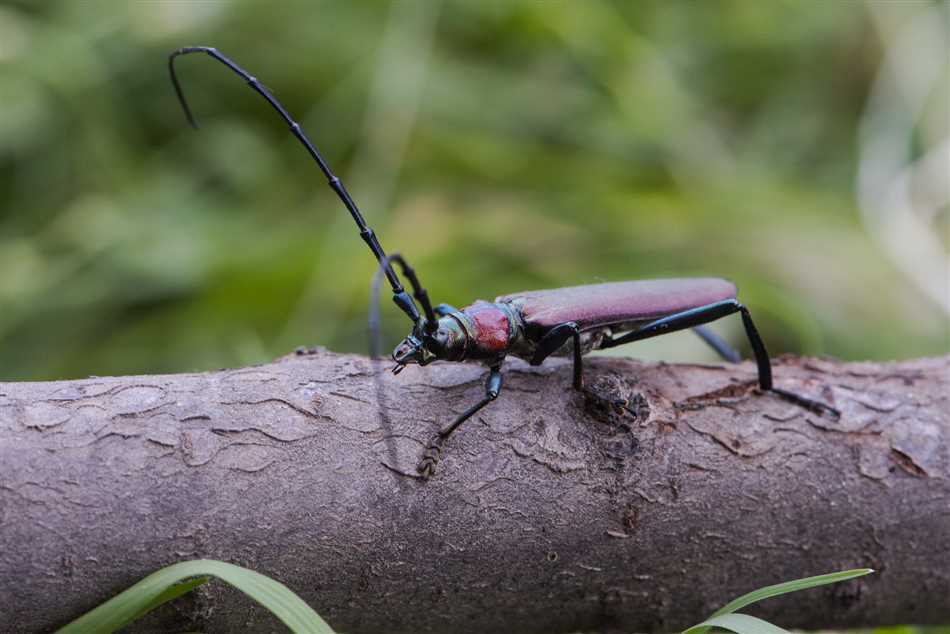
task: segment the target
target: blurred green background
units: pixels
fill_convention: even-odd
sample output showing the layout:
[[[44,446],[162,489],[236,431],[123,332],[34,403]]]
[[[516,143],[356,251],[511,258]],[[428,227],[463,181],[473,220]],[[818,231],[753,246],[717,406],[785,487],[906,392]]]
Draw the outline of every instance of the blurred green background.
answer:
[[[0,370],[3,379],[49,379],[111,374],[177,372],[262,362],[306,344],[365,353],[369,286],[376,264],[320,173],[265,102],[225,68],[202,54],[181,58],[180,75],[202,129],[188,128],[168,80],[167,53],[183,45],[215,45],[266,83],[301,124],[353,194],[387,251],[401,251],[415,265],[435,301],[458,305],[518,290],[650,277],[712,275],[735,279],[773,354],[793,352],[857,359],[890,359],[947,353],[948,339],[946,172],[914,177],[908,211],[876,189],[904,165],[874,157],[941,163],[948,132],[946,55],[922,48],[913,27],[946,36],[947,4],[936,2],[514,2],[282,2],[7,2],[0,6]],[[895,75],[925,82],[923,102],[906,122],[883,81],[889,53],[910,46]],[[620,349],[620,354],[676,360],[713,359],[689,332]],[[387,349],[408,327],[384,294]],[[744,345],[738,318],[716,325],[735,345]]]

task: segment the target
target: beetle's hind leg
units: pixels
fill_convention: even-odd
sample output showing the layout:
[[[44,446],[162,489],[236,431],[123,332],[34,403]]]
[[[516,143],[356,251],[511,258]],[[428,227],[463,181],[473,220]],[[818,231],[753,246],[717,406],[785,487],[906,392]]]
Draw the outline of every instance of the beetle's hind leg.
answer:
[[[486,394],[484,398],[460,415],[450,424],[435,434],[428,443],[418,466],[417,471],[425,478],[430,477],[434,472],[441,455],[443,445],[458,427],[481,409],[497,398],[502,388],[502,382],[501,365],[491,367],[486,383]]]
[[[709,346],[724,360],[733,363],[738,363],[742,361],[742,356],[723,339],[705,326],[700,325],[693,328],[693,332],[704,342]]]
[[[737,309],[740,313],[746,333],[754,352],[758,368],[760,388],[766,391],[770,391],[781,398],[820,415],[827,414],[836,419],[840,417],[840,411],[824,403],[790,391],[775,387],[772,382],[771,365],[767,351],[748,310],[744,305],[736,303]]]
[[[837,419],[840,414],[836,409],[822,402],[779,388],[774,387],[769,356],[747,308],[734,299],[730,299],[685,311],[655,320],[632,332],[627,333],[617,338],[605,338],[600,345],[601,349],[608,348],[705,324],[737,312],[741,314],[744,327],[754,353],[758,370],[758,380],[760,389],[773,393],[786,400],[820,415],[827,414]]]

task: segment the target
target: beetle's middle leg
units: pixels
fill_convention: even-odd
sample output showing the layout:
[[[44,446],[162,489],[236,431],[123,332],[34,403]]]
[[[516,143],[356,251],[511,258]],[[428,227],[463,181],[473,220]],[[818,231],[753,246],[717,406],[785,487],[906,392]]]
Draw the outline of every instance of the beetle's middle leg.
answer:
[[[583,353],[579,328],[575,322],[568,322],[554,327],[544,335],[538,343],[533,357],[530,361],[531,365],[539,365],[569,341],[573,340],[573,388],[598,401],[607,405],[620,415],[628,404],[628,400],[623,399],[605,398],[604,396],[585,386],[583,378]]]
[[[417,470],[424,478],[430,477],[433,473],[440,457],[443,445],[458,427],[481,409],[497,398],[502,388],[501,364],[490,368],[490,373],[486,381],[486,394],[484,398],[457,417],[452,423],[435,434],[430,440],[425,449]]]
[[[540,365],[547,358],[553,354],[573,338],[573,387],[578,390],[583,390],[583,377],[582,354],[580,342],[580,330],[575,322],[566,322],[551,329],[540,339],[536,347],[535,352],[530,362],[531,365]]]
[[[756,359],[760,389],[771,392],[784,399],[819,414],[826,413],[836,418],[840,415],[838,411],[825,403],[773,386],[771,363],[763,341],[756,328],[746,307],[733,298],[674,314],[651,322],[636,330],[615,338],[605,337],[599,348],[604,349],[701,325],[738,312],[741,314],[744,327]]]

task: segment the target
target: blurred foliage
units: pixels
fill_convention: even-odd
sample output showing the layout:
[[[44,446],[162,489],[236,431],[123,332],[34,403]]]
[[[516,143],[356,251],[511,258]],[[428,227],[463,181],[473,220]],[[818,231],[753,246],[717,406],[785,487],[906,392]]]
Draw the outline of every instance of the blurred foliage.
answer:
[[[267,84],[306,130],[355,197],[386,249],[406,254],[436,301],[459,305],[513,291],[615,280],[685,275],[718,275],[736,280],[773,353],[800,352],[860,359],[904,358],[948,352],[947,316],[903,278],[863,230],[854,195],[858,125],[883,53],[880,34],[865,4],[849,2],[487,2],[323,3],[187,2],[83,3],[64,1],[0,6],[0,377],[37,379],[194,370],[261,362],[305,344],[365,353],[368,291],[375,263],[319,172],[267,105],[234,75],[203,55],[181,58],[181,76],[202,129],[188,129],[168,81],[166,56],[179,45],[216,45]],[[708,360],[710,355],[687,332],[621,350],[623,354],[657,358]],[[387,305],[387,344],[403,336],[407,323]],[[738,345],[742,338],[737,318],[716,326]],[[897,21],[921,3],[907,2],[890,11]]]

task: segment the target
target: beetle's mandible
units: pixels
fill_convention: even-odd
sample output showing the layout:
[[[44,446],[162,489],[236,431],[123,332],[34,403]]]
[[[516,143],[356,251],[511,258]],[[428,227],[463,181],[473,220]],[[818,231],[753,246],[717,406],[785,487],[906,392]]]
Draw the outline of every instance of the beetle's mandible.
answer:
[[[509,354],[538,365],[553,354],[573,357],[573,388],[601,399],[584,386],[582,356],[591,350],[603,349],[690,328],[727,360],[739,361],[737,353],[702,325],[739,312],[757,364],[759,388],[817,413],[837,417],[838,411],[826,404],[774,386],[769,356],[747,308],[737,301],[737,289],[731,282],[717,278],[693,278],[618,282],[511,294],[496,298],[494,302],[479,301],[460,310],[444,304],[433,307],[414,270],[400,254],[386,255],[374,233],[366,223],[354,200],[300,127],[263,84],[213,47],[184,47],[170,54],[169,67],[172,83],[190,125],[197,127],[175,72],[174,62],[179,55],[204,52],[240,76],[275,109],[316,163],[357,224],[360,234],[380,264],[373,283],[370,325],[374,338],[379,329],[378,292],[383,275],[392,288],[394,302],[413,323],[411,333],[395,348],[393,355],[395,374],[410,364],[426,365],[436,360],[483,363],[489,368],[484,397],[433,436],[425,449],[417,471],[426,478],[433,473],[444,443],[460,425],[498,396],[502,388],[502,363]],[[412,297],[405,291],[391,263],[397,263],[412,287]]]

